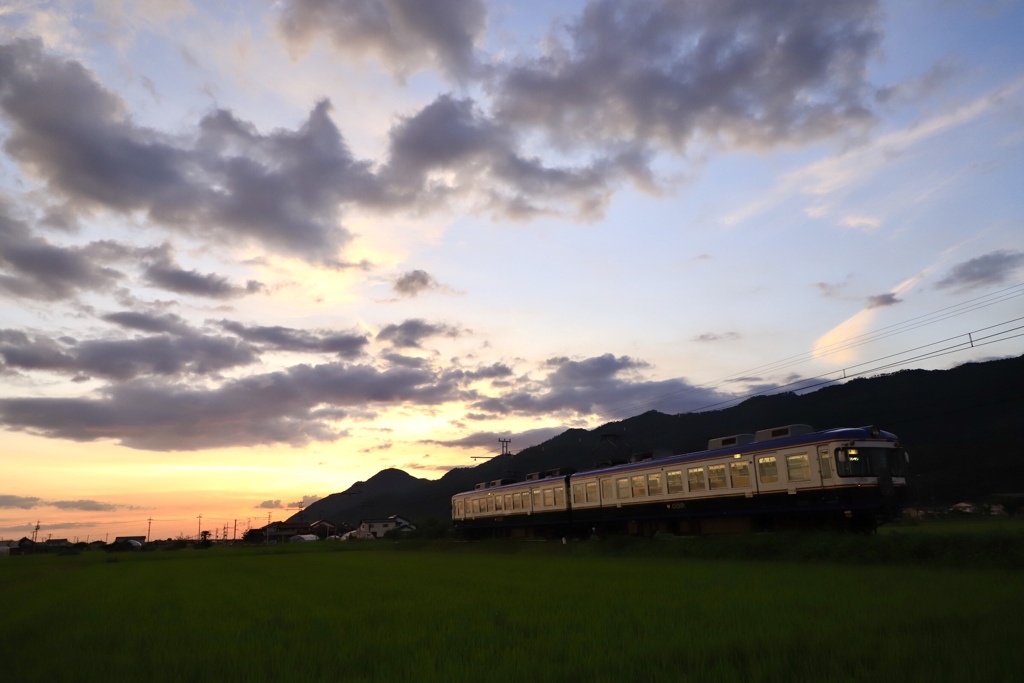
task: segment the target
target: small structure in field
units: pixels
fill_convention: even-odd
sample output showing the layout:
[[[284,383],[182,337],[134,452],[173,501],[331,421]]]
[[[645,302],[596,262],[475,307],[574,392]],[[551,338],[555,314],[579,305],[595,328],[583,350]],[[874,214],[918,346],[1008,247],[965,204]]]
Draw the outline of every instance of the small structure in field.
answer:
[[[317,541],[320,539],[314,534],[299,534],[292,536],[288,539],[290,543],[309,542]]]

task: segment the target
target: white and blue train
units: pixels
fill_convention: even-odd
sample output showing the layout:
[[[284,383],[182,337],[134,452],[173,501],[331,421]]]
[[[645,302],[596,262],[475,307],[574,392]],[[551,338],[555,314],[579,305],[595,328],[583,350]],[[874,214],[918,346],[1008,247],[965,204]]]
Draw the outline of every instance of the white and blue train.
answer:
[[[817,431],[807,425],[798,424],[711,439],[705,451],[620,464],[582,472],[553,471],[528,475],[525,481],[501,480],[484,483],[452,497],[452,524],[470,536],[532,537],[624,533],[648,535],[661,531],[676,533],[721,533],[799,527],[830,527],[869,530],[897,515],[905,502],[909,457],[895,434],[871,426]]]

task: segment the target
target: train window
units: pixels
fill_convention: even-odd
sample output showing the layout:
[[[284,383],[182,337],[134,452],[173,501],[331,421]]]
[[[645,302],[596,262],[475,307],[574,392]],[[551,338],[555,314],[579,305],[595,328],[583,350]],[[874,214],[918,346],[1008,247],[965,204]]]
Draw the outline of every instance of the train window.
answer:
[[[821,475],[824,480],[832,477],[831,456],[825,449],[820,452],[820,459]]]
[[[790,455],[786,456],[787,474],[789,481],[806,481],[810,479],[810,472],[808,456],[804,454]]]
[[[573,504],[577,504],[583,502],[584,496],[584,487],[582,483],[574,483],[572,486],[572,500]]]
[[[774,456],[758,457],[758,474],[762,483],[774,483],[778,482],[778,473],[776,457]]]
[[[511,498],[512,506],[512,510],[518,510],[522,508],[521,493],[514,493]]]
[[[495,511],[502,512],[504,508],[503,503],[503,497],[499,494],[494,500],[494,505]]]
[[[559,486],[554,489],[555,505],[560,506],[565,506],[565,494],[564,487]]]
[[[670,471],[666,473],[667,483],[667,490],[669,494],[681,493],[683,490],[682,470]]]
[[[541,489],[532,489],[533,498],[532,505],[533,510],[537,510],[541,508]]]
[[[725,465],[710,465],[708,468],[708,482],[710,490],[722,489],[727,488],[726,473]]]
[[[586,482],[585,487],[585,498],[586,502],[591,503],[598,502],[598,496],[597,483],[595,480],[590,482]]]
[[[859,477],[877,476],[881,471],[887,469],[892,476],[905,476],[906,470],[906,459],[905,452],[901,449],[865,448],[842,448],[836,450],[836,468],[839,476],[846,477],[854,476]]]
[[[642,497],[646,496],[646,487],[644,475],[635,475],[631,477],[631,481],[632,497]]]
[[[650,496],[660,495],[663,493],[662,486],[662,473],[652,473],[647,476],[648,491]]]
[[[506,511],[512,509],[512,494],[505,494],[504,499],[504,508]]]
[[[486,503],[487,512],[494,512],[494,500],[492,497],[488,497]]]
[[[626,499],[630,498],[630,490],[629,479],[625,477],[616,479],[617,499]]]
[[[475,515],[480,513],[480,503],[479,499],[473,499],[472,502],[472,511]]]
[[[890,468],[891,474],[896,477],[905,477],[907,473],[907,465],[909,459],[905,451],[901,448],[897,449],[887,449],[888,461]]]
[[[748,462],[734,462],[730,464],[730,472],[732,487],[737,488],[750,486],[750,471]]]
[[[543,491],[543,506],[548,507],[554,506],[554,490],[551,488],[544,488]]]
[[[702,467],[696,468],[688,468],[687,473],[689,491],[701,491],[705,490],[705,474]]]

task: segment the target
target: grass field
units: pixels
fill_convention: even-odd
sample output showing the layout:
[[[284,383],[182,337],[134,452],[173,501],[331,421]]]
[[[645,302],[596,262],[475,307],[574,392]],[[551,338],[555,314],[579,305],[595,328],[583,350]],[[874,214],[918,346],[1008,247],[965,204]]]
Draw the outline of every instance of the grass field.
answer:
[[[719,681],[1017,681],[1024,667],[1020,622],[1024,609],[1024,572],[939,561],[942,566],[824,561],[726,560],[685,556],[705,540],[724,548],[764,541],[748,539],[691,539],[679,542],[464,544],[315,544],[292,546],[0,558],[0,648],[4,680],[19,681]],[[904,536],[937,536],[908,528]],[[882,534],[862,542],[887,542]]]

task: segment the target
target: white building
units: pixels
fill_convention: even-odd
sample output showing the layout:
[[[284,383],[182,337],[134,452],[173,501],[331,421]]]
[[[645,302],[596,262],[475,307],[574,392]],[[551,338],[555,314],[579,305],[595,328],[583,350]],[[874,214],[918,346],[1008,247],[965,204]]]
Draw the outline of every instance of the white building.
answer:
[[[393,515],[384,519],[379,519],[361,520],[359,527],[359,531],[375,538],[380,538],[390,531],[397,530],[415,530],[416,526],[408,520],[397,515]]]

